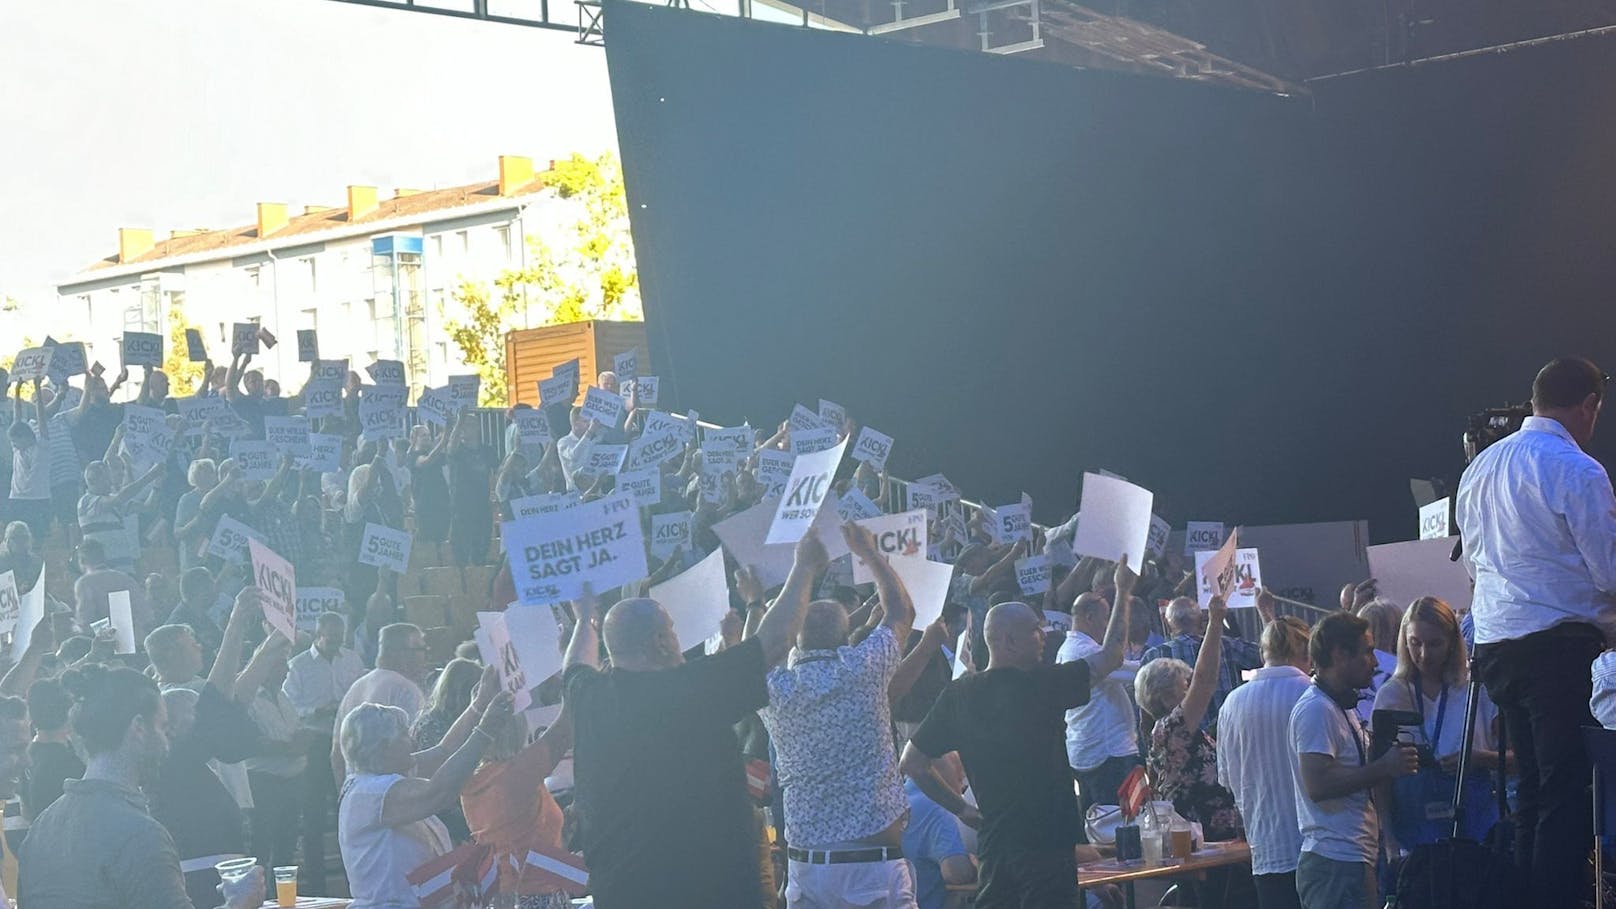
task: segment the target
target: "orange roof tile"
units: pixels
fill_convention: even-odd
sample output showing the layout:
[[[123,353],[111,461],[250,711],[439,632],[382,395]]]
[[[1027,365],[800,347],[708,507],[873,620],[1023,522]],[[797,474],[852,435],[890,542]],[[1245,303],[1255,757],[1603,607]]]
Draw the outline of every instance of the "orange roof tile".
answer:
[[[378,201],[376,210],[356,220],[353,224],[381,222],[414,215],[428,215],[436,212],[488,202],[499,198],[498,179],[448,188],[419,191]],[[230,248],[258,242],[257,224],[209,231],[157,241],[151,251],[126,262],[120,262],[116,254],[92,263],[85,271],[90,271],[215,251],[225,256]],[[286,227],[271,234],[275,240],[319,233],[344,227],[350,223],[346,205],[322,211],[291,216]],[[532,181],[514,192],[512,197],[536,194],[547,186],[541,172]]]

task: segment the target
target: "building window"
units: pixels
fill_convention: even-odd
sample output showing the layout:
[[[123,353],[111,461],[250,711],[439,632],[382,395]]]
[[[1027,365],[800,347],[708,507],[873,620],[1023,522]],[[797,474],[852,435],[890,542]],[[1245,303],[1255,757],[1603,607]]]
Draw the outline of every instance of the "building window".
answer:
[[[431,245],[431,256],[435,259],[442,259],[444,250],[443,234],[434,234],[429,237]]]
[[[318,313],[318,308],[310,308],[302,311],[302,320],[303,324],[307,329],[317,331],[319,326]]]
[[[509,264],[513,259],[514,252],[512,244],[512,230],[509,224],[496,228],[495,232],[498,239],[503,262]]]
[[[469,254],[471,245],[470,238],[470,232],[466,230],[456,231],[456,236],[459,248],[458,250],[462,255]]]
[[[318,290],[317,267],[317,259],[313,256],[298,259],[300,273],[302,280],[306,281],[307,292],[314,295]]]

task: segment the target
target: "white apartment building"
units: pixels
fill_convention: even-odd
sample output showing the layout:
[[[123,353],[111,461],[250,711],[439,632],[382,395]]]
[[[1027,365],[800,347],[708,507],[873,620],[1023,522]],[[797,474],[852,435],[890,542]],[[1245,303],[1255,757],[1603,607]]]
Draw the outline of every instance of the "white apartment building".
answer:
[[[177,230],[159,241],[148,228],[121,228],[117,252],[58,285],[58,307],[48,326],[31,334],[86,342],[89,358],[117,372],[121,335],[126,331],[169,332],[171,315],[178,306],[188,324],[199,328],[216,363],[229,362],[231,323],[258,320],[283,343],[256,356],[252,364],[293,392],[307,376],[308,366],[297,361],[296,330],[316,329],[322,359],[349,358],[356,369],[378,358],[403,360],[411,387],[438,386],[466,367],[443,323],[460,311],[451,294],[463,278],[489,283],[505,268],[523,268],[528,257],[524,237],[541,234],[554,223],[562,203],[527,157],[500,156],[497,180],[436,190],[399,189],[384,199],[373,186],[348,185],[346,207],[305,206],[299,215],[283,203],[258,203],[255,223],[224,230]]]

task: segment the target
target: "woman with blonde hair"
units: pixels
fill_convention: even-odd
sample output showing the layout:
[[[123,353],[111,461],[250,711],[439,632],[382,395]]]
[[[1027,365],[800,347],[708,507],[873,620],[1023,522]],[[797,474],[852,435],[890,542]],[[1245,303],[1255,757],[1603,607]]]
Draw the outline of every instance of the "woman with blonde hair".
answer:
[[[1451,807],[1459,759],[1464,745],[1464,724],[1469,698],[1467,656],[1456,615],[1444,601],[1434,597],[1424,597],[1412,603],[1402,617],[1396,640],[1397,656],[1392,678],[1381,686],[1375,698],[1374,709],[1403,711],[1419,715],[1420,727],[1412,731],[1423,758],[1419,773],[1396,780],[1392,786],[1391,829],[1402,851],[1451,834]],[[1466,780],[1464,793],[1465,835],[1480,840],[1498,819],[1489,771],[1497,767],[1499,759],[1493,728],[1498,711],[1483,691],[1478,701],[1476,723],[1469,743],[1472,771]]]

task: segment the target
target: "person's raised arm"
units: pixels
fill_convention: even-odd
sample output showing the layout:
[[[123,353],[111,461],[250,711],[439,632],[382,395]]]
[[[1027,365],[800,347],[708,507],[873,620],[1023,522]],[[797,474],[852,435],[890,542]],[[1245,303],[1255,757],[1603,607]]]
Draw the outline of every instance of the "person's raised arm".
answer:
[[[1138,580],[1138,575],[1129,567],[1127,554],[1123,554],[1117,563],[1114,573],[1114,582],[1116,589],[1113,605],[1100,651],[1085,658],[1089,665],[1090,678],[1097,680],[1109,675],[1122,665],[1126,651],[1126,642],[1132,593]]]
[[[683,544],[676,546],[665,561],[647,578],[647,586],[660,584],[678,574],[683,563]]]
[[[262,493],[252,504],[256,505],[263,502],[275,502],[285,484],[288,475],[292,467],[294,459],[292,453],[288,452],[283,455],[277,469],[265,486]]]
[[[121,505],[125,503],[162,475],[164,464],[160,461],[140,477],[127,484],[112,496],[112,502],[116,505]]]
[[[222,640],[206,683],[215,688],[227,699],[233,699],[235,694],[235,682],[239,672],[244,638],[249,623],[254,616],[262,612],[261,600],[262,595],[256,587],[249,586],[243,588],[236,597],[222,636]]]
[[[497,696],[464,742],[427,777],[409,776],[396,782],[383,798],[380,822],[383,827],[397,827],[424,819],[454,805],[463,787],[477,767],[488,744],[492,742],[503,725],[511,720],[511,698],[502,693]]]
[[[114,381],[109,388],[108,393],[109,401],[124,384],[128,378],[128,368],[126,366],[121,368]]]
[[[1014,563],[1025,556],[1027,552],[1027,545],[1025,541],[1020,541],[1010,547],[1001,558],[979,576],[972,581],[969,592],[973,595],[983,595],[991,591],[1001,578],[1014,571]]]
[[[916,614],[913,602],[905,586],[890,563],[881,552],[873,533],[867,528],[854,522],[846,522],[841,528],[844,539],[855,558],[862,560],[874,577],[883,612],[882,623],[892,631],[900,649],[906,642]]]
[[[211,386],[211,380],[213,372],[213,363],[210,356],[203,362],[203,369],[201,377],[194,392],[189,396],[193,398],[201,398],[207,396]]]
[[[44,656],[55,651],[51,614],[47,611],[34,626],[28,645],[21,657],[0,679],[0,695],[23,697],[35,679]]]
[[[250,360],[250,354],[234,354],[227,372],[225,387],[225,396],[227,400],[233,402],[244,396],[240,384],[247,361]]]
[[[924,630],[922,637],[902,660],[888,684],[888,694],[889,706],[894,706],[908,694],[934,656],[940,653],[947,637],[947,627],[940,616]]]
[[[255,651],[247,666],[237,675],[233,684],[234,698],[238,703],[245,704],[252,702],[272,667],[286,662],[291,649],[291,642],[280,632],[272,631]]]
[[[219,468],[219,479],[212,489],[203,495],[199,508],[198,521],[205,514],[209,514],[235,487],[238,482],[235,462],[228,460]]]
[[[573,733],[570,711],[564,702],[556,720],[533,742],[519,752],[513,763],[513,770],[538,786],[543,785],[543,780],[551,774],[560,761],[572,747]]]
[[[484,668],[474,691],[473,699],[452,724],[438,744],[414,753],[415,776],[430,776],[465,743],[477,724],[501,691],[496,667],[489,665]]]
[[[1227,614],[1227,605],[1222,597],[1214,595],[1209,602],[1206,633],[1199,651],[1188,687],[1181,706],[1186,728],[1193,730],[1199,728],[1217,688],[1222,657],[1222,639],[1224,620]]]
[[[585,584],[580,598],[573,602],[573,610],[576,620],[563,660],[563,673],[576,666],[585,666],[599,670],[599,634],[598,623],[600,619],[598,604],[590,586]]]
[[[827,552],[815,533],[810,530],[796,544],[794,561],[780,595],[773,602],[759,623],[755,636],[761,643],[764,653],[765,666],[772,667],[786,657],[799,631],[818,576],[828,564]]]
[[[37,431],[40,438],[46,438],[49,434],[49,424],[46,416],[44,400],[41,387],[42,378],[34,378],[33,383],[33,392],[35,412],[38,427]]]
[[[764,598],[764,588],[757,574],[755,566],[743,566],[735,571],[735,591],[743,601],[745,615],[742,632],[742,640],[749,639],[754,636],[767,608]]]

